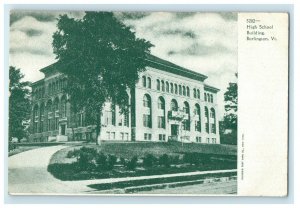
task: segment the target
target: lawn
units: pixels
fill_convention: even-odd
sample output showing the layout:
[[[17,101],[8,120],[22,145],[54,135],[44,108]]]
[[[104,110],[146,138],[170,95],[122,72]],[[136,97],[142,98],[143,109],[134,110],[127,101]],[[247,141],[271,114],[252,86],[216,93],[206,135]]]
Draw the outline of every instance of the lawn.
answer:
[[[48,171],[61,180],[80,180],[98,178],[126,177],[131,176],[154,175],[195,171],[230,169],[236,169],[236,146],[227,145],[211,144],[188,143],[182,144],[177,142],[159,143],[133,142],[131,143],[112,143],[104,142],[100,145],[90,144],[83,144],[79,146],[71,146],[55,153],[51,159],[48,167]],[[118,158],[112,169],[108,170],[100,170],[96,163],[82,168],[78,163],[78,158],[68,156],[69,152],[81,148],[82,146],[93,149],[99,153],[101,152],[105,155],[112,155]],[[165,154],[171,159],[175,157],[180,158],[178,161],[167,166],[159,164],[158,159]],[[134,157],[138,158],[137,166],[134,170],[130,170],[121,162],[121,158],[129,161]],[[144,158],[149,154],[157,158],[157,161],[150,167],[143,165]],[[187,162],[183,159],[187,154],[192,154],[192,157],[199,157],[201,158],[200,162],[194,164]]]

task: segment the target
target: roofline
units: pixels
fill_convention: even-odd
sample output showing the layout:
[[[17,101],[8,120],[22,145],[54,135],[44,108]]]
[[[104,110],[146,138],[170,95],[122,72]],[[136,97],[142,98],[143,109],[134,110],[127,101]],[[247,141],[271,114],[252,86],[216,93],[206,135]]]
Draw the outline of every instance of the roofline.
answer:
[[[43,79],[41,79],[30,84],[30,88],[31,87],[35,85],[39,84],[39,83],[44,81],[44,77]]]
[[[206,84],[204,84],[204,90],[210,91],[216,93],[220,91],[221,90],[217,88]]]

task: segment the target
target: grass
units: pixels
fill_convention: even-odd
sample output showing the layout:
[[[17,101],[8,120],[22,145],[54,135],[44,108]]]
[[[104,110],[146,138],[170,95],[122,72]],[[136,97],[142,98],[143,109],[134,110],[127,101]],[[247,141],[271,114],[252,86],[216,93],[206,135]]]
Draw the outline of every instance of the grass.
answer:
[[[187,172],[211,170],[234,169],[236,168],[236,147],[228,145],[206,144],[199,144],[191,143],[187,144],[175,143],[149,143],[138,142],[134,143],[102,143],[101,146],[89,144],[85,144],[81,145],[68,147],[57,152],[52,156],[47,170],[60,180],[80,180],[121,177],[141,176],[150,175],[156,175]],[[164,154],[171,156],[177,155],[181,157],[187,153],[197,153],[203,157],[209,158],[207,161],[197,165],[186,164],[174,165],[174,164],[170,167],[158,166],[151,168],[138,168],[134,171],[131,171],[122,166],[117,166],[112,170],[105,171],[95,169],[95,167],[91,166],[86,169],[82,169],[76,161],[76,158],[67,157],[69,151],[81,148],[82,146],[89,147],[105,154],[105,155],[112,154],[119,158],[130,159],[135,156],[142,158],[149,154],[151,154],[158,157]]]
[[[206,154],[223,155],[221,156],[236,158],[237,151],[236,146],[228,145],[210,144],[187,143],[183,144],[175,142],[161,143],[140,142],[130,143],[106,143],[104,142],[100,144],[102,145],[84,144],[83,146],[91,147],[106,154],[111,154],[117,157],[122,157],[126,159],[130,159],[134,156],[138,156],[139,158],[144,157],[148,154],[152,154],[157,157],[158,157],[164,154],[173,155],[181,155],[185,153],[190,153],[194,152]],[[72,146],[68,148],[63,149],[54,154],[51,159],[50,164],[57,163],[69,163],[73,160],[66,157],[67,153],[72,150],[81,148],[81,144],[80,146]]]

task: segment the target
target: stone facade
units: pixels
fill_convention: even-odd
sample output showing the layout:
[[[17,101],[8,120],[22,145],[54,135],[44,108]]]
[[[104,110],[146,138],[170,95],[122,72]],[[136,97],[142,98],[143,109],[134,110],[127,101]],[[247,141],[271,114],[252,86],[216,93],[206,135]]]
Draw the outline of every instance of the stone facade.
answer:
[[[165,141],[174,140],[184,142],[215,143],[220,143],[219,132],[217,104],[217,95],[218,89],[204,83],[207,76],[189,70],[151,55],[147,60],[149,65],[144,72],[140,73],[140,78],[134,89],[128,89],[129,104],[130,108],[129,112],[121,113],[119,108],[108,102],[104,105],[101,117],[101,135],[96,139],[96,127],[85,122],[85,112],[80,112],[72,113],[68,95],[63,93],[63,89],[67,84],[67,80],[65,76],[58,71],[54,64],[40,70],[45,74],[45,78],[32,84],[33,97],[31,130],[32,128],[32,133],[30,137],[30,141],[76,141],[81,140],[102,142],[102,140],[121,141]]]

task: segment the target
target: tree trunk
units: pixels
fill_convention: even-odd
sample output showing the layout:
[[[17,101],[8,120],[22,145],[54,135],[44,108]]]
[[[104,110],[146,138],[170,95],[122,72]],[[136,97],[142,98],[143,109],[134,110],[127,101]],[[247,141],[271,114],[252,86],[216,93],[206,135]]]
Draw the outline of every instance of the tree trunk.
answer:
[[[100,135],[101,131],[101,111],[99,108],[97,112],[97,117],[96,122],[97,120],[96,127],[96,142],[97,146],[99,144],[98,139]]]

